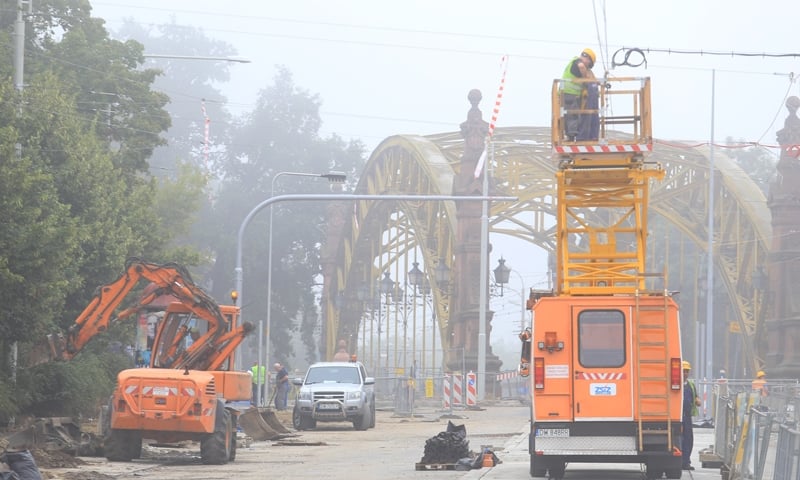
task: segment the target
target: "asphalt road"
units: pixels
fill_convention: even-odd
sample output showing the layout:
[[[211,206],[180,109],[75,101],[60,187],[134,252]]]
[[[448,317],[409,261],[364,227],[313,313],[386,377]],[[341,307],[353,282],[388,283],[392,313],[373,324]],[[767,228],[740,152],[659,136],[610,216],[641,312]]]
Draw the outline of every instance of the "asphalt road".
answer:
[[[42,469],[45,478],[52,480],[110,480],[114,479],[201,480],[218,480],[222,479],[251,480],[269,478],[341,480],[364,479],[392,480],[397,479],[527,479],[529,464],[527,441],[529,407],[511,402],[485,402],[479,410],[457,410],[446,412],[432,408],[418,408],[412,417],[397,417],[390,411],[378,411],[375,430],[355,431],[349,423],[319,423],[316,430],[299,432],[295,435],[281,440],[256,442],[238,449],[236,461],[225,465],[203,465],[200,461],[198,444],[189,444],[182,448],[163,448],[145,447],[142,459],[131,462],[108,462],[103,458],[81,457],[83,464],[76,468]],[[465,426],[471,452],[479,452],[484,445],[490,447],[502,462],[494,467],[468,471],[442,470],[416,470],[415,465],[423,457],[426,440],[446,430],[448,421]],[[644,479],[640,465],[569,464],[564,479],[586,479],[609,480]],[[694,462],[698,469],[684,474],[683,479],[720,479],[719,469],[702,469],[696,453]],[[702,449],[713,441],[713,431],[697,429],[695,444]],[[282,421],[289,425],[289,412],[278,412]]]
[[[226,465],[203,465],[200,461],[198,444],[190,444],[183,448],[143,448],[143,458],[128,462],[107,462],[104,458],[80,457],[84,464],[76,468],[42,469],[45,478],[52,480],[109,480],[113,479],[208,480],[230,479],[245,480],[271,478],[343,480],[362,479],[432,479],[461,478],[466,472],[452,470],[417,471],[414,466],[423,457],[426,440],[446,430],[448,421],[465,426],[470,449],[477,452],[484,444],[498,450],[521,432],[527,422],[529,409],[517,402],[487,404],[482,410],[454,410],[452,416],[434,408],[418,408],[412,417],[397,417],[390,411],[377,411],[376,428],[363,431],[355,431],[350,423],[319,423],[316,430],[299,432],[294,436],[278,441],[261,441],[237,450],[236,460]],[[290,425],[289,412],[278,412],[283,424]]]

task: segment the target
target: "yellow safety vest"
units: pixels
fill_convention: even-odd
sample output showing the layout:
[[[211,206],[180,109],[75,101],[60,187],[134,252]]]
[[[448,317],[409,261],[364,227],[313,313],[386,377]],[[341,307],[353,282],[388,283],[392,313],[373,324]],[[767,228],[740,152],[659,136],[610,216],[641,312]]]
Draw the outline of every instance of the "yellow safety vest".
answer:
[[[250,370],[253,376],[252,383],[257,384],[255,383],[265,384],[266,376],[266,367],[264,366],[253,365]]]
[[[572,81],[573,79],[578,78],[572,73],[571,68],[574,62],[579,57],[574,57],[567,65],[562,76],[563,81],[562,84],[562,92],[566,94],[577,95],[581,95],[584,86],[580,83]]]

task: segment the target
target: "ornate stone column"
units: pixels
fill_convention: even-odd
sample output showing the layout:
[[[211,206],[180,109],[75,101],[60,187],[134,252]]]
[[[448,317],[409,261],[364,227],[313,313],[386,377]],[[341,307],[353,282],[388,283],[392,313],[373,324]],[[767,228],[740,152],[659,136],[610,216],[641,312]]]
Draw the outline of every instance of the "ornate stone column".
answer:
[[[481,202],[457,202],[456,206],[457,226],[452,277],[454,281],[450,302],[450,321],[447,330],[451,347],[445,364],[449,370],[462,370],[462,361],[467,371],[478,372],[478,348],[480,288],[481,218]],[[474,179],[474,171],[484,147],[484,142],[488,132],[489,124],[482,119],[482,114],[478,106],[482,96],[480,90],[471,90],[467,96],[471,105],[466,121],[459,126],[464,140],[464,149],[453,186],[453,195],[481,195],[483,178]],[[487,310],[486,315],[487,326],[486,331],[486,374],[498,372],[502,363],[497,356],[493,354],[489,343],[493,311]],[[486,381],[487,393],[492,391],[492,382]]]
[[[781,154],[777,166],[777,178],[770,188],[768,203],[772,219],[772,246],[767,266],[768,286],[765,303],[768,352],[766,352],[767,377],[778,379],[800,378],[800,272],[800,158],[800,118],[796,115],[800,104],[800,98],[793,96],[787,99],[786,104],[789,114],[786,118],[784,128],[777,132],[777,140],[781,147]]]

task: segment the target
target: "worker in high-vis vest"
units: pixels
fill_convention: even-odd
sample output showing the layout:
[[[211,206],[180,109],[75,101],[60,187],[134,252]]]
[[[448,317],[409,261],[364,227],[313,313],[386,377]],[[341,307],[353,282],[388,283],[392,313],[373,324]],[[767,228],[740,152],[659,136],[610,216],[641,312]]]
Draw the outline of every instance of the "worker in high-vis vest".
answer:
[[[252,396],[251,403],[256,406],[263,406],[266,401],[265,396],[266,374],[267,369],[265,365],[261,365],[255,360],[250,370],[252,386]],[[257,392],[261,394],[257,400]],[[260,405],[258,401],[260,399]]]
[[[596,56],[593,50],[587,48],[582,51],[580,55],[570,60],[563,73],[561,85],[562,107],[565,111],[565,132],[568,141],[574,141],[597,140],[599,132],[599,121],[597,113],[591,114],[570,113],[570,111],[585,109],[598,109],[597,87],[595,83],[580,82],[575,80],[590,80],[595,78],[592,69],[596,60]]]
[[[766,374],[763,370],[757,371],[756,378],[752,382],[752,387],[753,391],[759,392],[760,396],[765,397],[768,393]]]
[[[698,410],[697,408],[700,404],[700,399],[695,385],[693,381],[689,379],[689,374],[691,370],[691,364],[687,361],[682,362],[684,384],[683,401],[682,441],[681,445],[682,457],[682,470],[695,470],[691,464],[690,459],[693,448],[693,428],[692,417],[698,415]]]

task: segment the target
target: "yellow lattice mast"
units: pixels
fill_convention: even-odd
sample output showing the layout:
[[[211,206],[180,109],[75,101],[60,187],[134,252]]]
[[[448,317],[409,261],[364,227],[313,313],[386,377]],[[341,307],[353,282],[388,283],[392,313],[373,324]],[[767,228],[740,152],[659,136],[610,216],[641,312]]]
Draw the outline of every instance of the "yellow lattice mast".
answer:
[[[649,189],[650,179],[662,179],[665,173],[659,163],[645,161],[646,155],[652,151],[650,103],[650,78],[599,78],[599,109],[565,110],[562,104],[561,79],[554,82],[552,93],[552,142],[554,156],[560,164],[557,174],[557,274],[556,293],[560,295],[608,295],[641,291],[645,288],[645,262]],[[568,138],[565,132],[565,115],[598,116],[597,139],[582,141]]]

